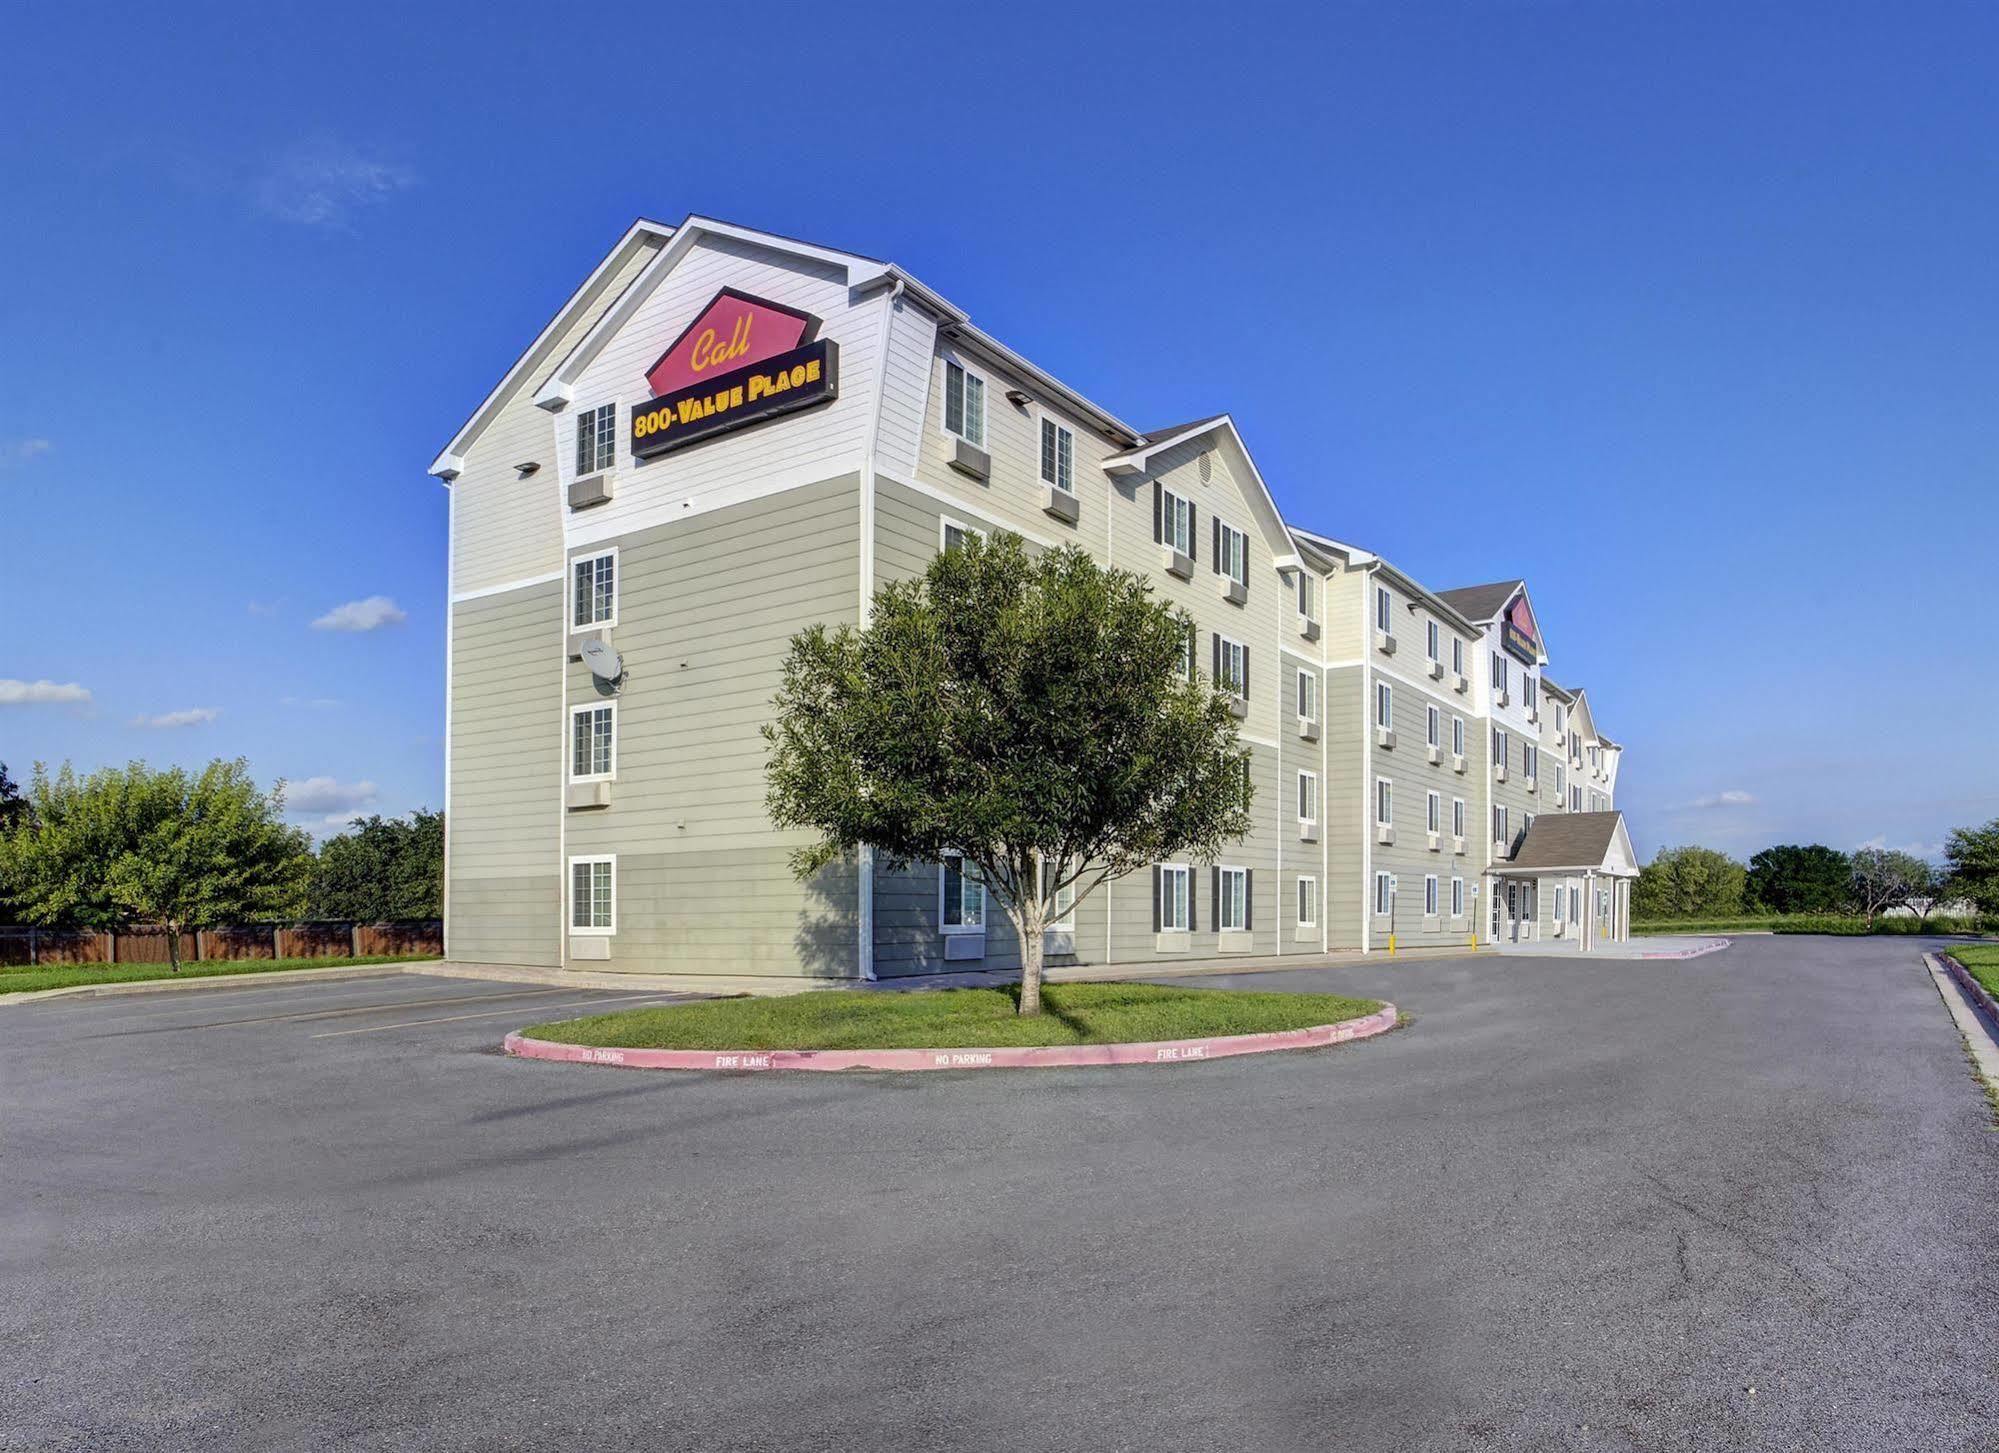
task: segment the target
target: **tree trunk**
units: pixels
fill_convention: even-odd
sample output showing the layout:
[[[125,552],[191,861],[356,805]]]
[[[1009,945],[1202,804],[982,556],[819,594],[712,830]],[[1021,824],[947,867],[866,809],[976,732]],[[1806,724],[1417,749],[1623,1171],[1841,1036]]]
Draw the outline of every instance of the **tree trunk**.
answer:
[[[173,974],[179,974],[181,964],[179,950],[179,923],[169,920],[167,927],[170,969]]]
[[[1022,975],[1018,1014],[1025,1017],[1038,1015],[1041,1011],[1041,993],[1045,935],[1044,924],[1045,916],[1040,903],[1031,906],[1023,905],[1018,919]]]

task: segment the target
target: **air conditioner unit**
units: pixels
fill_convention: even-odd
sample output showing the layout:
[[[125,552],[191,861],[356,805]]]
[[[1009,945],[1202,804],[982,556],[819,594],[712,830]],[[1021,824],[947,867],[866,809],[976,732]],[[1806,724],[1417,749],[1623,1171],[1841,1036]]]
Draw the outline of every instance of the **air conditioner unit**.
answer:
[[[1496,781],[1501,782],[1505,782],[1508,778],[1508,768],[1504,762],[1495,764],[1494,772]]]
[[[1394,841],[1394,830],[1391,824],[1376,824],[1376,843],[1380,845],[1392,845]]]
[[[1231,695],[1228,701],[1228,708],[1231,714],[1239,719],[1246,718],[1248,710],[1247,697]]]
[[[1495,692],[1495,703],[1497,706],[1504,707],[1510,704],[1510,695],[1508,691],[1502,688]]]
[[[1523,784],[1526,792],[1531,793],[1536,793],[1538,779],[1532,776],[1528,776],[1523,779]]]
[[[1247,599],[1247,585],[1229,576],[1223,576],[1221,593],[1224,599],[1238,605],[1245,604]]]
[[[1427,750],[1428,761],[1432,764],[1439,764],[1441,760],[1441,748],[1436,744],[1429,744]]]
[[[1454,691],[1459,694],[1464,694],[1468,692],[1469,680],[1466,675],[1459,673],[1455,676]]]
[[[1440,834],[1433,832],[1427,834],[1427,850],[1431,852],[1440,852]]]
[[[1045,484],[1043,509],[1046,514],[1070,524],[1076,523],[1080,516],[1080,504],[1076,494],[1052,484]]]
[[[1183,580],[1191,580],[1194,572],[1194,563],[1191,557],[1179,551],[1171,545],[1163,546],[1163,564],[1167,572]]]
[[[1427,662],[1427,673],[1430,678],[1441,680],[1444,670],[1442,662],[1436,659],[1432,659]]]
[[[1397,640],[1392,634],[1377,630],[1374,634],[1376,648],[1385,655],[1394,655],[1398,648]]]
[[[610,501],[614,494],[614,475],[609,470],[574,480],[568,487],[567,496],[569,507],[573,510],[584,509]]]
[[[1393,728],[1376,726],[1376,740],[1378,747],[1391,750],[1396,746],[1396,734]]]
[[[1309,641],[1315,641],[1320,638],[1321,630],[1320,623],[1316,620],[1309,617],[1300,616],[1299,621],[1299,635]]]
[[[985,954],[985,939],[983,933],[952,933],[944,935],[944,958],[948,961],[982,959]]]
[[[1467,758],[1462,755],[1454,755],[1452,761],[1452,770],[1456,773],[1462,775],[1467,771]]]
[[[1301,738],[1308,741],[1315,741],[1319,739],[1320,731],[1318,722],[1314,718],[1298,717],[1298,731]]]
[[[1461,836],[1457,836],[1453,838],[1453,852],[1457,855],[1463,856],[1467,849],[1467,843],[1465,838]]]
[[[1316,820],[1309,820],[1299,819],[1299,839],[1308,842],[1316,842],[1318,838],[1318,824]]]

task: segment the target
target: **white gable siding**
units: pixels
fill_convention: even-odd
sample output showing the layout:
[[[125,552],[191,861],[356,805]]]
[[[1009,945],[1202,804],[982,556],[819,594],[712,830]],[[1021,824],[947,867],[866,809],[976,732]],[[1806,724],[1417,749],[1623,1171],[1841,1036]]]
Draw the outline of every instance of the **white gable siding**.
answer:
[[[584,370],[576,385],[573,403],[544,426],[553,430],[564,488],[574,475],[576,415],[608,402],[619,405],[615,494],[611,502],[580,512],[564,512],[569,545],[592,543],[859,469],[872,410],[883,295],[877,293],[853,306],[846,283],[832,266],[732,239],[706,236],[697,241]],[[839,395],[832,403],[743,429],[634,466],[628,452],[629,409],[651,396],[644,373],[724,285],[821,317],[819,336],[838,342]]]
[[[937,335],[936,321],[927,311],[904,300],[894,309],[890,325],[888,358],[884,369],[880,425],[877,438],[879,467],[908,477],[917,474],[932,381]]]

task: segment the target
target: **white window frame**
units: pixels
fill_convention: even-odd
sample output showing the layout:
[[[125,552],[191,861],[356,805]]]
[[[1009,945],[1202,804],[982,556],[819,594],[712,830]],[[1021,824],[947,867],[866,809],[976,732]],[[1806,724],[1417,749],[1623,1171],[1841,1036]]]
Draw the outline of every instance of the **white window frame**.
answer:
[[[1492,679],[1490,685],[1495,693],[1507,692],[1509,678],[1506,658],[1498,650],[1491,653],[1491,667]]]
[[[1426,831],[1433,834],[1441,834],[1442,815],[1441,811],[1442,797],[1437,790],[1427,790],[1426,795]]]
[[[569,934],[576,936],[613,936],[617,930],[617,854],[577,855],[569,858],[565,893]],[[587,866],[594,868],[601,865],[609,865],[609,925],[578,926],[576,919],[575,873],[578,866]],[[594,901],[595,886],[593,873],[592,893]]]
[[[567,577],[567,607],[571,630],[613,629],[617,623],[622,585],[622,571],[618,547],[611,547],[570,556]],[[585,564],[593,566],[607,558],[611,563],[612,587],[610,593],[610,613],[605,619],[577,620],[575,588],[577,571]],[[593,568],[592,591],[593,610],[597,592]]]
[[[1382,728],[1392,729],[1394,720],[1393,703],[1393,685],[1385,680],[1377,680],[1375,699],[1375,726]]]
[[[1301,769],[1297,772],[1298,786],[1298,819],[1301,826],[1316,825],[1319,819],[1319,786],[1317,772]]]
[[[1465,719],[1461,716],[1454,715],[1452,731],[1453,755],[1461,757],[1466,755]]]
[[[1313,669],[1299,668],[1296,674],[1299,689],[1296,696],[1298,717],[1303,721],[1318,722],[1317,674]]]
[[[1184,675],[1189,682],[1198,681],[1198,627],[1189,619],[1183,647]]]
[[[577,413],[575,477],[580,479],[616,469],[619,405],[615,400]],[[586,468],[581,456],[585,447],[583,441],[586,429],[590,435],[589,451],[591,462]],[[604,417],[608,412],[608,428]]]
[[[1224,932],[1246,932],[1249,912],[1247,870],[1240,866],[1217,864],[1218,901],[1215,908],[1218,930]]]
[[[1192,918],[1194,910],[1191,869],[1187,863],[1163,863],[1158,865],[1160,876],[1160,932],[1165,933],[1188,933],[1192,931]],[[1174,891],[1176,882],[1180,891]],[[1180,921],[1172,921],[1176,916]]]
[[[1436,919],[1440,917],[1441,900],[1439,894],[1440,886],[1438,874],[1426,874],[1424,878],[1424,919]]]
[[[1460,797],[1453,797],[1452,821],[1453,825],[1452,837],[1462,839],[1465,835],[1465,816],[1466,800]]]
[[[1391,874],[1385,870],[1376,870],[1374,877],[1374,888],[1373,915],[1377,917],[1389,917],[1392,912],[1392,897]]]
[[[1316,928],[1316,903],[1318,883],[1316,877],[1300,875],[1296,880],[1296,928]]]
[[[1057,915],[1049,920],[1043,927],[1064,931],[1073,931],[1075,919],[1076,893],[1077,884],[1073,882],[1057,892],[1055,908],[1050,910]],[[1049,869],[1047,859],[1040,859],[1040,870],[1043,889]],[[1067,894],[1068,900],[1066,911],[1061,907],[1062,894]]]
[[[1039,411],[1036,435],[1037,470],[1040,480],[1070,496],[1075,497],[1075,431],[1055,415],[1044,409]],[[1055,476],[1051,477],[1047,471],[1047,464],[1042,447],[1045,436],[1052,429],[1055,433]],[[1069,442],[1067,482],[1063,478],[1061,451],[1062,441],[1066,437]]]
[[[1465,881],[1463,877],[1454,875],[1451,880],[1451,916],[1453,920],[1462,920],[1466,915]]]
[[[1452,652],[1452,668],[1454,673],[1458,675],[1464,675],[1463,651],[1464,645],[1462,638],[1454,635],[1451,642]]]
[[[1246,686],[1247,644],[1215,632],[1219,647],[1219,665],[1223,670],[1215,685],[1239,699],[1247,700]],[[1233,652],[1240,653],[1240,669],[1233,669],[1236,664],[1231,658]]]
[[[948,540],[949,531],[955,529],[984,541],[990,539],[990,532],[985,528],[973,525],[952,517],[940,516],[939,533],[939,553],[951,547]]]
[[[1430,662],[1440,662],[1440,627],[1438,622],[1434,618],[1426,620],[1426,660]]]
[[[1536,679],[1531,671],[1523,669],[1520,680],[1523,707],[1531,713],[1535,709],[1536,687]]]
[[[1391,592],[1385,587],[1377,586],[1377,592],[1375,618],[1375,628],[1385,636],[1393,637],[1392,621],[1393,617]]]
[[[1246,588],[1249,582],[1248,549],[1248,534],[1223,521],[1217,520],[1220,544],[1217,565],[1221,573]]]
[[[1377,826],[1393,826],[1393,785],[1391,777],[1379,776],[1375,780],[1374,811],[1374,821]]]
[[[1498,844],[1504,844],[1510,841],[1510,817],[1508,807],[1503,804],[1494,804],[1493,808],[1494,818],[1493,822],[1494,842]]]
[[[1167,546],[1190,558],[1194,556],[1193,523],[1195,508],[1190,498],[1181,495],[1169,488],[1161,488],[1161,524],[1162,542]],[[1180,530],[1184,525],[1184,536]]]
[[[615,701],[597,701],[571,707],[569,753],[570,781],[579,783],[612,780],[616,775],[617,745],[617,714]],[[580,720],[588,715],[593,717],[599,712],[608,713],[610,721],[609,744],[609,765],[605,771],[579,774],[575,771],[577,736]]]
[[[1436,704],[1426,704],[1426,742],[1429,747],[1441,748],[1441,710]]]
[[[1301,618],[1307,621],[1317,621],[1316,604],[1317,600],[1316,579],[1308,570],[1300,568],[1298,572],[1297,591],[1298,612]]]
[[[1509,733],[1503,727],[1494,726],[1491,745],[1494,767],[1510,767],[1511,761]]]
[[[1538,748],[1532,741],[1523,741],[1522,766],[1523,776],[1535,780],[1538,776]]]
[[[961,359],[947,354],[943,360],[944,369],[943,384],[940,394],[940,426],[946,435],[962,439],[977,449],[986,450],[987,429],[991,388],[990,380],[982,371],[973,368]],[[953,429],[949,422],[950,373],[954,367],[967,379],[976,380],[978,384],[978,424],[977,437],[963,427],[970,414],[969,406],[970,390],[961,387],[961,428]]]
[[[970,874],[978,871],[976,864],[970,862],[961,851],[946,851],[938,860],[938,922],[942,935],[984,934],[986,930],[985,920],[989,905],[989,896],[982,878],[973,878]],[[959,914],[961,921],[955,924],[947,921],[947,892],[948,872],[945,859],[955,858],[959,861],[960,889]],[[975,882],[979,888],[979,921],[975,923],[963,922],[964,904],[964,885]]]

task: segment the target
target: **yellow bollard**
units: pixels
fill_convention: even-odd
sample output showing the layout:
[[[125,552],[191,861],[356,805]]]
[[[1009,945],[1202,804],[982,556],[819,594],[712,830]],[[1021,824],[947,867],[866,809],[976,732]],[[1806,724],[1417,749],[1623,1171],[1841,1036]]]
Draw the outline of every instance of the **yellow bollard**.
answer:
[[[1389,938],[1389,952],[1391,957],[1395,955],[1396,951],[1396,937],[1392,932]]]

